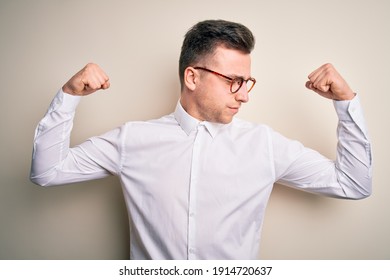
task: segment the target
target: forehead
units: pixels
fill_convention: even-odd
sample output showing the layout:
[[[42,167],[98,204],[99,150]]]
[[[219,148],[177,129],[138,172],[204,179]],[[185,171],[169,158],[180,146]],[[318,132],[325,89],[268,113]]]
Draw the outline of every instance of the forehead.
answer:
[[[224,73],[231,74],[235,74],[245,76],[250,76],[251,60],[250,54],[244,53],[240,51],[220,46],[216,48],[213,54],[210,58],[210,66],[214,67],[220,71],[224,71]]]

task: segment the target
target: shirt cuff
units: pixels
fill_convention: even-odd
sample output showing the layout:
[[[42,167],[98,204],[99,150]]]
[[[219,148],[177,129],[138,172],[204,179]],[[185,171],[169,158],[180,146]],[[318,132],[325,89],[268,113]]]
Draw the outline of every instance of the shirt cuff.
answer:
[[[49,108],[49,112],[58,111],[65,113],[70,113],[74,112],[81,99],[81,96],[76,96],[63,92],[61,88],[57,93],[52,102]]]
[[[333,101],[336,112],[340,121],[348,121],[356,123],[356,124],[361,130],[365,135],[367,135],[367,131],[366,127],[362,108],[360,102],[359,96],[355,94],[355,97],[351,100],[337,101]]]

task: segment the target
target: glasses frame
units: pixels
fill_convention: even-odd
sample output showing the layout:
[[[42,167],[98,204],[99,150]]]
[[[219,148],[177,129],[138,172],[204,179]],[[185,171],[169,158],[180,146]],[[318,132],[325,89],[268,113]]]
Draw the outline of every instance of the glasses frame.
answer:
[[[245,79],[242,77],[238,77],[232,78],[217,72],[204,67],[199,67],[197,66],[192,68],[199,70],[203,70],[221,77],[226,79],[230,81],[231,82],[230,87],[230,92],[233,93],[233,94],[238,92],[241,88],[245,81],[246,84],[249,81],[253,82],[252,86],[249,88],[247,88],[247,92],[249,93],[253,88],[256,83],[256,79],[252,77]],[[237,82],[238,80],[240,84],[237,90],[233,91],[232,89],[235,82]]]

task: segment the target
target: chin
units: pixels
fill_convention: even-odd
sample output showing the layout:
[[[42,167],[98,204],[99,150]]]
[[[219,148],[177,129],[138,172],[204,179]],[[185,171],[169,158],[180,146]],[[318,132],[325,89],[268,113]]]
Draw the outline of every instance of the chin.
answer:
[[[218,123],[224,124],[228,124],[232,122],[233,118],[227,118],[225,119],[219,120]]]

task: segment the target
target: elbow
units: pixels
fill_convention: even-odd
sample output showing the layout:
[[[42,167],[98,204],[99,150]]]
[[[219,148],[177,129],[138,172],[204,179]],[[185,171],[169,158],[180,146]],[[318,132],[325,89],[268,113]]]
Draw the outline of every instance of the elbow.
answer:
[[[370,197],[372,194],[372,174],[371,170],[364,170],[364,172],[356,172],[358,171],[346,173],[346,172],[339,173],[338,181],[342,188],[344,192],[344,197],[348,199],[357,200],[361,200]]]
[[[356,187],[356,189],[355,193],[352,197],[352,199],[359,200],[361,200],[370,197],[372,194],[372,180],[370,177],[365,183]]]
[[[360,200],[370,197],[372,193],[372,191],[370,191],[365,193],[361,193],[357,196],[353,198],[356,200]]]
[[[366,192],[362,193],[360,197],[357,199],[364,199],[370,197],[372,194],[372,189],[370,184],[370,186],[367,190],[366,188]]]
[[[47,187],[54,186],[56,183],[56,178],[58,175],[56,168],[51,168],[47,170],[43,170],[39,168],[37,168],[37,166],[33,164],[30,171],[29,177],[30,181],[36,185],[43,187]]]
[[[47,183],[44,182],[44,180],[42,180],[36,177],[30,176],[30,181],[36,185],[39,186],[43,187],[47,187],[48,186]]]
[[[366,181],[364,186],[363,191],[361,191],[362,194],[360,198],[358,199],[362,199],[370,197],[372,194],[372,175],[370,174],[366,177]]]
[[[44,187],[48,187],[51,186],[50,182],[52,181],[48,178],[49,177],[36,175],[32,172],[31,171],[29,178],[31,182],[38,186]]]

